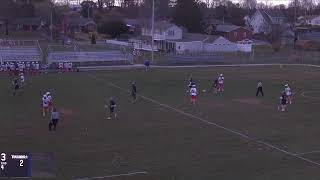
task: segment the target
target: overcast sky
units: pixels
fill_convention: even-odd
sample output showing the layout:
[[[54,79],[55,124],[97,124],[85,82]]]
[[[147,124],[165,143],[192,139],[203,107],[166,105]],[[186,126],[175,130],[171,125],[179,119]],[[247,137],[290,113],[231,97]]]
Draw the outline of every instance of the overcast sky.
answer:
[[[267,2],[270,4],[276,5],[280,4],[284,4],[287,5],[289,0],[258,0],[256,1],[264,3]],[[77,2],[78,0],[69,0],[70,2],[73,1]],[[240,0],[233,0],[231,1],[237,2]],[[65,1],[63,0],[55,0],[58,1]],[[84,0],[79,0],[81,1],[82,1]],[[95,1],[97,0],[93,0]],[[202,0],[204,1],[206,0]]]
[[[289,1],[289,0],[256,0],[259,2],[265,3],[267,1],[268,3],[276,5],[283,4],[287,5]],[[235,2],[239,0],[234,0]]]

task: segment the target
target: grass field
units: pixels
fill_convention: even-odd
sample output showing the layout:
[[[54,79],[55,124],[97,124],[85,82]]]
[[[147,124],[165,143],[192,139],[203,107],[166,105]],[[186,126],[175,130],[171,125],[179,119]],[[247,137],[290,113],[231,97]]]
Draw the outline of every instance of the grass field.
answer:
[[[315,68],[286,66],[271,66],[269,67],[232,67],[168,69],[155,69],[148,73],[138,70],[95,72],[83,72],[72,74],[49,74],[36,77],[27,77],[27,86],[18,96],[12,97],[8,88],[10,81],[7,76],[0,76],[0,106],[1,134],[0,139],[1,151],[28,151],[34,153],[53,153],[56,169],[56,179],[62,180],[123,174],[134,172],[147,172],[147,174],[108,178],[114,180],[229,180],[234,179],[257,180],[314,180],[319,179],[320,167],[320,152],[301,155],[296,154],[320,150],[320,112],[318,108],[320,104],[320,70]],[[189,98],[186,94],[187,80],[191,73],[198,85],[198,90],[209,89],[213,78],[220,73],[224,73],[226,90],[222,97],[209,92],[200,94],[197,105],[193,107],[189,103]],[[62,116],[57,132],[49,132],[47,128],[48,118],[41,117],[40,104],[41,95],[46,91],[51,91],[56,105]],[[282,85],[287,81],[296,93],[293,104],[289,106],[288,112],[277,112],[277,105]],[[107,120],[106,111],[104,105],[111,95],[117,100],[118,120]],[[131,81],[137,81],[138,91],[142,96],[136,104],[131,104],[130,94],[110,84],[111,83],[124,89],[129,89]],[[255,98],[255,85],[259,79],[263,81],[266,97]],[[220,129],[214,123],[221,125]],[[248,140],[247,136],[255,140]],[[269,143],[271,146],[262,143]]]

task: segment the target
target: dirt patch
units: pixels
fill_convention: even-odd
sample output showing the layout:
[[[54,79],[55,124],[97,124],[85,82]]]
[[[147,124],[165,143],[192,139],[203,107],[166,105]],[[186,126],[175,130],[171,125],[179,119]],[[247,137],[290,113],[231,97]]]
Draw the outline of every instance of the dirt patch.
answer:
[[[244,104],[253,105],[258,105],[262,103],[256,98],[237,98],[239,99],[234,99],[234,101],[239,102]]]

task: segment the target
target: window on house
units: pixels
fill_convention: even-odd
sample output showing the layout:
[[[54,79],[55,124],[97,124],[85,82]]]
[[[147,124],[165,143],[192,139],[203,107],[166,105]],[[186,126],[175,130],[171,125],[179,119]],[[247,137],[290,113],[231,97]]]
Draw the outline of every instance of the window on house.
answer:
[[[174,36],[174,30],[169,30],[168,33],[169,36]]]

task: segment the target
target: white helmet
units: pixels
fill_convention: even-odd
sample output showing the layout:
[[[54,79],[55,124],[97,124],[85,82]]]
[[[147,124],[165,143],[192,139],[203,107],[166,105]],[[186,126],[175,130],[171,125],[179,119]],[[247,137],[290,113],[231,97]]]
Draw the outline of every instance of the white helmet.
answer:
[[[290,85],[286,84],[285,83],[285,87],[288,87]]]
[[[50,96],[50,92],[46,92],[47,97],[49,94]]]
[[[193,83],[192,87],[196,87],[195,83],[194,85]]]
[[[220,74],[221,78],[223,75],[224,74]]]

